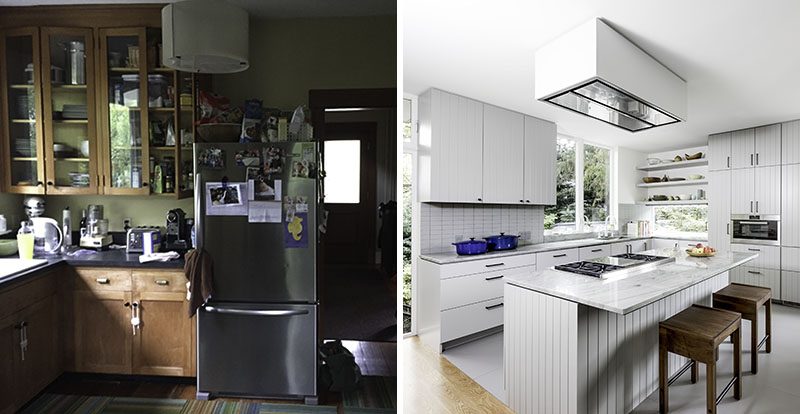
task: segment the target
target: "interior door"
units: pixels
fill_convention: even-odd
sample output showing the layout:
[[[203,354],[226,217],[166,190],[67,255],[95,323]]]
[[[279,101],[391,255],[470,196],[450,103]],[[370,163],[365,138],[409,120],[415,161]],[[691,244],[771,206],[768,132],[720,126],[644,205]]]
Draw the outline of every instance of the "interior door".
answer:
[[[754,155],[755,147],[755,142],[754,129],[748,129],[731,132],[731,168],[737,169],[742,168],[751,167],[755,165]]]
[[[523,141],[524,133],[524,120],[523,115],[490,105],[484,105],[483,172],[483,202],[490,203],[520,204],[524,203],[523,178],[524,149]]]
[[[377,205],[376,200],[376,163],[375,144],[377,132],[375,123],[342,122],[342,123],[325,123],[324,166],[326,173],[324,188],[325,207],[328,212],[327,231],[324,241],[326,250],[325,259],[327,264],[348,265],[371,265],[375,263]]]
[[[731,214],[754,214],[755,210],[754,201],[755,203],[755,173],[753,168],[744,168],[731,171]]]
[[[130,322],[131,315],[130,311],[131,293],[126,291],[75,291],[74,298],[74,314],[75,362],[77,371],[82,372],[109,373],[121,374],[131,372],[131,346],[132,326]]]

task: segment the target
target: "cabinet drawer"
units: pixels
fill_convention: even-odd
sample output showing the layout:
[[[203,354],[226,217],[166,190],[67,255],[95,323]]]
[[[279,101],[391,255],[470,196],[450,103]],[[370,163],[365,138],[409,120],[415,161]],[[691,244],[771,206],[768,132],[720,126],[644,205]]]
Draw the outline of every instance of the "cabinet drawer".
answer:
[[[132,285],[131,280],[131,271],[126,269],[102,268],[97,269],[91,268],[78,268],[76,271],[78,277],[75,287],[78,290],[111,291],[126,291],[131,290]]]
[[[133,288],[137,291],[142,292],[185,292],[187,281],[183,272],[169,271],[144,271],[134,270],[132,273]]]
[[[781,250],[781,269],[790,271],[795,272],[800,272],[800,248],[782,247]]]
[[[772,299],[781,300],[781,271],[774,269],[768,269],[746,266],[740,266],[730,271],[730,281],[740,283],[771,288],[772,292]]]
[[[496,298],[490,300],[448,310],[441,311],[441,340],[443,343],[491,328],[502,325],[503,321],[503,298]]]
[[[537,270],[544,270],[550,267],[561,264],[578,261],[579,259],[579,249],[568,249],[566,250],[560,250],[547,252],[537,253],[536,258],[537,266]]]
[[[460,263],[446,264],[441,266],[440,271],[440,277],[443,279],[477,273],[493,271],[498,271],[511,268],[534,265],[536,264],[536,254],[525,254],[477,260]]]
[[[579,260],[588,260],[600,257],[605,257],[611,255],[611,244],[602,245],[583,247],[579,249]]]
[[[511,275],[534,271],[536,266],[526,266],[502,271],[482,273],[446,279],[441,281],[441,299],[440,304],[441,310],[445,310],[503,296],[504,282],[504,278]]]
[[[781,300],[800,303],[800,272],[786,271],[781,271]]]
[[[755,267],[771,269],[780,269],[781,264],[780,257],[780,247],[776,246],[769,246],[753,244],[731,244],[731,251],[735,252],[752,253],[757,253],[758,257],[747,263],[746,266],[751,267]]]

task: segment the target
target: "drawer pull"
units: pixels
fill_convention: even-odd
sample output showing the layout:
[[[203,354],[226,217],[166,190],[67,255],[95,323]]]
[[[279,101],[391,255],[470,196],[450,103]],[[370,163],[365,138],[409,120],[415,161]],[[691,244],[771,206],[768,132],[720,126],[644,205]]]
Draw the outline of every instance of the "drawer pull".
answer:
[[[598,249],[593,249],[590,251],[594,253],[599,252],[600,252],[604,249],[600,248]]]
[[[559,255],[554,255],[551,257],[556,258],[565,257],[568,255],[566,254],[557,254]]]
[[[499,303],[499,304],[488,306],[485,307],[486,310],[491,310],[502,307],[505,305],[503,303]]]
[[[748,271],[748,273],[753,274],[761,275],[762,273],[758,271]]]
[[[110,282],[109,278],[96,278],[96,282],[99,284],[109,284]]]
[[[488,281],[500,279],[504,277],[504,275],[501,275],[497,276],[485,278],[486,281]]]
[[[760,252],[761,250],[762,249],[752,248],[748,248],[749,251],[756,251]]]
[[[489,264],[488,264],[484,266],[488,268],[492,267],[503,266],[504,264],[503,262],[499,262],[501,263]]]
[[[158,285],[161,286],[165,286],[169,285],[169,281],[165,279],[157,279],[153,282]]]

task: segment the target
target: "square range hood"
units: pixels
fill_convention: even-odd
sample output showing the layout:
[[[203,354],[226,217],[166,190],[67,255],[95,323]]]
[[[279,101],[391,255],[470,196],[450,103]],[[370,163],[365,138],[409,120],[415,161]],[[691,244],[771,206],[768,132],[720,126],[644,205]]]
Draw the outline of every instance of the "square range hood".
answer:
[[[605,122],[631,132],[635,132],[679,122],[686,119],[686,82],[599,19],[593,19],[538,49],[535,54],[535,95],[538,99]]]

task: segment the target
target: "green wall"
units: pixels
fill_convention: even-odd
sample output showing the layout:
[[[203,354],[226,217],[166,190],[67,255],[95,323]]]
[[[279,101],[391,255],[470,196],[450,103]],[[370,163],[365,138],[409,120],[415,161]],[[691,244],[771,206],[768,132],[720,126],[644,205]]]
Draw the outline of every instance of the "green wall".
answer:
[[[164,226],[166,213],[173,208],[181,208],[186,212],[188,217],[193,217],[193,199],[176,200],[159,197],[135,196],[47,196],[45,215],[56,219],[60,221],[62,216],[62,210],[69,205],[72,212],[73,228],[77,228],[81,214],[81,210],[86,208],[90,204],[102,204],[104,208],[104,217],[109,219],[109,230],[114,231],[123,231],[123,218],[132,218],[133,226],[148,225],[155,225]]]

